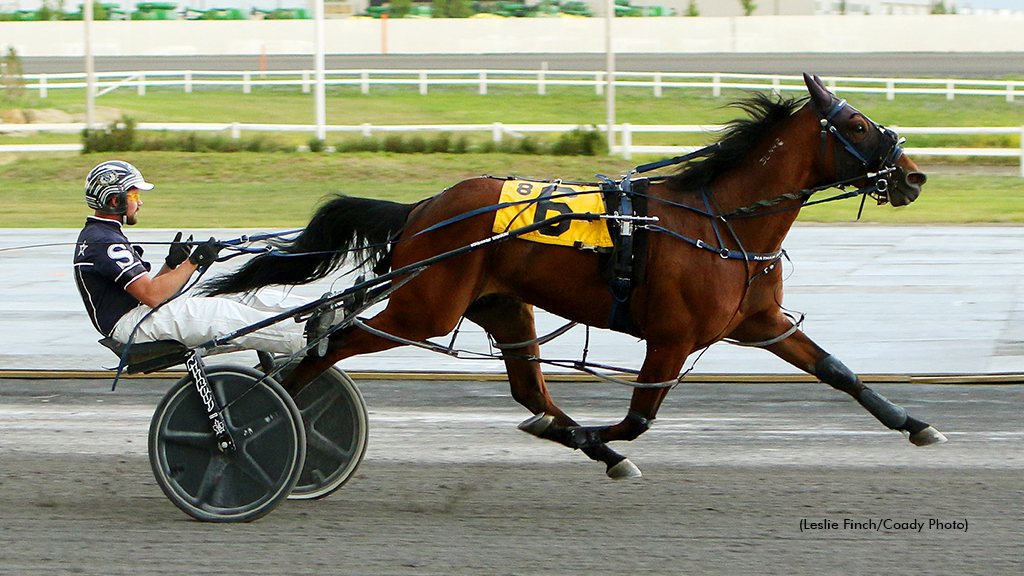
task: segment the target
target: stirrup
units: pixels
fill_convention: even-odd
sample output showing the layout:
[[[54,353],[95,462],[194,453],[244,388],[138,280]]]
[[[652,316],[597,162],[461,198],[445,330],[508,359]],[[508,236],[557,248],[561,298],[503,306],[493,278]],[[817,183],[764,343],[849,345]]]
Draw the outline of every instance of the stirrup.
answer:
[[[317,357],[324,357],[328,350],[329,344],[329,340],[326,336],[332,327],[335,319],[335,312],[333,308],[329,307],[325,307],[314,311],[307,320],[305,326],[305,334],[307,346],[315,341],[315,346],[308,350],[310,354]]]

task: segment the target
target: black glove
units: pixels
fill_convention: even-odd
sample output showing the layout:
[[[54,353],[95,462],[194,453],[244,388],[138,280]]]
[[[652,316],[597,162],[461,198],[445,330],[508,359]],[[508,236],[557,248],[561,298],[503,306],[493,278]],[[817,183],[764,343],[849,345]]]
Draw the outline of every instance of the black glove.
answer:
[[[170,245],[169,251],[165,261],[168,268],[175,269],[188,258],[192,249],[191,246],[192,237],[191,234],[187,241],[181,242],[182,232],[179,231]]]
[[[215,238],[211,237],[208,241],[195,247],[189,259],[194,264],[201,268],[207,267],[217,260],[219,252],[223,247]]]

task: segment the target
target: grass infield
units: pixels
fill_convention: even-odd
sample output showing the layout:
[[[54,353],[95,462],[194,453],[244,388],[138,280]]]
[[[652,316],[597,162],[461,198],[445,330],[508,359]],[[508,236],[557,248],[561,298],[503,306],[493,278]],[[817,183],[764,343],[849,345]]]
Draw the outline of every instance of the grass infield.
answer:
[[[325,195],[339,193],[409,202],[432,195],[466,178],[486,174],[593,181],[595,173],[618,177],[633,166],[658,158],[642,156],[629,161],[607,156],[583,157],[493,153],[444,154],[244,152],[220,153],[134,152],[110,154],[0,154],[0,227],[79,227],[87,212],[81,190],[85,175],[94,164],[115,157],[135,163],[158,188],[145,194],[142,223],[148,227],[189,228],[212,227],[262,228],[302,226]],[[469,88],[432,87],[428,96],[419,95],[415,87],[375,88],[366,96],[354,88],[335,88],[328,91],[327,116],[328,124],[419,124],[464,123],[604,123],[604,99],[581,87],[551,87],[545,97],[522,87],[495,87],[482,97]],[[1016,159],[984,161],[1000,168],[997,172],[977,170],[980,160],[959,159],[960,167],[931,171],[928,158],[918,162],[931,176],[919,201],[904,208],[866,206],[861,221],[888,224],[991,224],[1024,222],[1024,178],[992,174],[1015,174]],[[125,88],[100,97],[96,104],[113,108],[139,122],[220,122],[313,123],[312,96],[295,89],[254,88],[252,95],[230,90],[198,90],[190,95],[169,89],[152,88],[142,97]],[[841,94],[873,119],[894,126],[1018,126],[1024,124],[1024,102],[991,97],[959,97],[951,103],[942,96],[899,95],[891,102],[881,95]],[[725,105],[745,95],[737,90],[718,98],[699,90],[666,90],[664,98],[654,98],[647,90],[624,88],[617,91],[617,121],[638,124],[719,124],[744,114]],[[52,90],[44,101],[30,94],[17,100],[0,100],[0,108],[55,108],[74,113],[84,110],[84,97],[76,90]],[[912,136],[910,146],[1019,147],[1019,136]],[[859,200],[849,200],[803,209],[799,221],[831,223],[855,221]],[[698,145],[713,142],[714,135],[668,135],[636,135],[635,143]],[[77,134],[45,134],[26,137],[0,136],[0,142],[80,142]],[[306,144],[309,134],[273,134],[288,144]],[[326,144],[340,143],[343,138],[361,138],[331,134]],[[489,139],[489,134],[474,135],[474,144]]]
[[[143,194],[142,226],[187,229],[210,227],[255,228],[303,226],[325,196],[336,193],[409,202],[433,195],[463,179],[486,174],[593,181],[595,174],[621,175],[635,163],[608,157],[566,157],[495,154],[401,154],[379,153],[341,154],[249,153],[214,154],[158,152],[118,154],[139,167],[156,188]],[[1009,176],[957,175],[953,169],[931,175],[919,200],[908,207],[874,206],[869,200],[860,222],[891,224],[1024,224],[1024,178]],[[1,188],[0,225],[8,228],[79,227],[87,213],[82,190],[85,175],[94,164],[107,158],[99,154],[23,158],[0,166]],[[799,222],[854,223],[860,201],[853,199],[804,208],[799,216]]]

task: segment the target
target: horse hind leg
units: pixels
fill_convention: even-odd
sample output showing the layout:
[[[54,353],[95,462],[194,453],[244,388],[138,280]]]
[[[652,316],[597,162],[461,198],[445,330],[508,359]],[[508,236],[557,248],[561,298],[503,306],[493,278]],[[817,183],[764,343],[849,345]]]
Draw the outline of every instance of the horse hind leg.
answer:
[[[519,429],[538,437],[556,441],[560,440],[551,436],[551,431],[579,427],[577,423],[556,406],[550,395],[539,364],[529,359],[539,356],[539,345],[534,342],[518,348],[503,347],[504,360],[513,398],[533,413],[532,417],[520,424]],[[537,338],[532,307],[515,297],[501,294],[490,294],[477,299],[465,313],[465,317],[484,328],[499,345],[529,342]],[[613,479],[640,477],[642,473],[629,459],[613,450],[601,441],[581,446],[571,446],[581,449],[590,459],[606,464],[606,474]]]
[[[446,313],[425,314],[407,305],[408,299],[394,297],[383,311],[365,322],[366,326],[391,337],[384,337],[351,324],[331,334],[328,338],[327,352],[323,358],[308,354],[281,384],[290,393],[294,395],[323,372],[338,362],[353,356],[378,352],[405,345],[407,341],[421,341],[450,332],[456,325],[460,314],[449,309]],[[429,305],[422,308],[430,309]]]
[[[626,416],[620,423],[609,426],[588,426],[560,425],[552,419],[535,418],[526,422],[530,432],[541,437],[558,442],[575,449],[586,449],[613,441],[632,441],[647,431],[654,420],[661,404],[671,388],[663,385],[645,386],[641,385],[634,389],[629,410]],[[672,346],[654,346],[648,341],[648,353],[638,379],[639,383],[655,383],[672,381],[689,353],[683,344]],[[624,466],[632,465],[627,461]]]
[[[605,427],[582,427],[569,418],[566,424],[557,424],[554,416],[542,412],[535,415],[521,423],[518,428],[523,431],[540,438],[556,442],[574,449],[579,449],[592,459],[605,463],[607,476],[614,479],[637,478],[642,476],[641,470],[629,459],[610,448],[599,436]]]
[[[846,392],[856,399],[860,404],[888,428],[905,432],[909,435],[910,442],[917,446],[926,446],[944,442],[948,439],[933,427],[908,415],[905,409],[891,402],[868,387],[848,368],[831,354],[816,363],[813,370],[814,375],[822,381],[839,390]]]

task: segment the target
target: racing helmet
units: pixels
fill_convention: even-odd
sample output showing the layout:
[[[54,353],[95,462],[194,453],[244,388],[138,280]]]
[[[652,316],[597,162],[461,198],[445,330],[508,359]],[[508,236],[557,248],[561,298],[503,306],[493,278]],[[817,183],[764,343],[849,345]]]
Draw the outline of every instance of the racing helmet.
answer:
[[[85,192],[86,202],[89,207],[104,213],[113,214],[125,214],[127,210],[127,192],[131,189],[150,190],[155,186],[145,181],[140,171],[129,163],[122,161],[108,161],[100,164],[91,170],[86,179],[85,186]],[[109,200],[114,196],[120,198],[116,207],[110,207]]]

